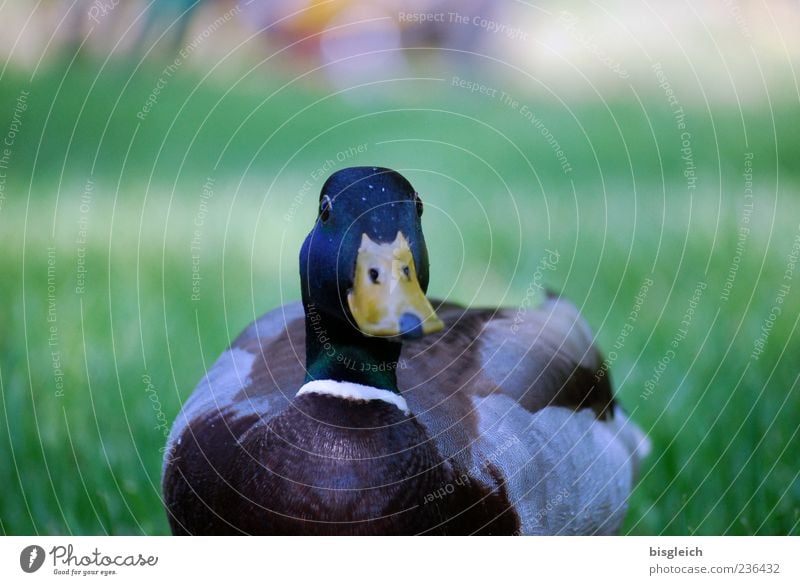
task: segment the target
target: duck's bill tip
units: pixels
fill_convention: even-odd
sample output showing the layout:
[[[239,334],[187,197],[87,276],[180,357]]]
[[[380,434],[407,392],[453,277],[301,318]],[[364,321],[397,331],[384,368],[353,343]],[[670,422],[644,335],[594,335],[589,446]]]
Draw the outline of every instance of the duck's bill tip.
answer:
[[[357,327],[364,335],[380,337],[396,337],[404,339],[414,339],[443,330],[444,326],[423,291],[417,278],[413,257],[403,234],[399,232],[396,238],[392,243],[378,244],[364,236],[357,256],[353,286],[348,295],[348,305]]]

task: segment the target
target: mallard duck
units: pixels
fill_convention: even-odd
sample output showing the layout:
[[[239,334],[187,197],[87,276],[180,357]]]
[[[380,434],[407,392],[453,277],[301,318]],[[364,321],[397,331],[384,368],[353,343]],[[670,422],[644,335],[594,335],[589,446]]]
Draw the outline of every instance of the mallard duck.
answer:
[[[318,216],[300,251],[302,301],[275,309],[248,326],[206,374],[173,423],[164,461],[162,494],[174,534],[607,534],[619,531],[638,464],[648,449],[646,437],[616,405],[592,334],[574,306],[552,293],[536,310],[471,309],[426,298],[430,267],[421,225],[423,204],[413,187],[401,174],[385,168],[361,167],[337,171],[322,186]]]

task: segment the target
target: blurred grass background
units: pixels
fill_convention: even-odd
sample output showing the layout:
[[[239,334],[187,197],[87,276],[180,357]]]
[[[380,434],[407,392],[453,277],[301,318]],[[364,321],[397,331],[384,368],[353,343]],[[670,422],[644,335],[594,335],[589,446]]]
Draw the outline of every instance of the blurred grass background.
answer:
[[[412,181],[426,202],[424,225],[431,258],[431,294],[468,304],[517,306],[524,300],[545,249],[559,251],[560,261],[544,280],[580,306],[607,355],[620,400],[653,440],[654,448],[631,500],[625,531],[637,534],[798,534],[800,530],[798,336],[800,274],[790,265],[800,233],[800,115],[793,61],[782,53],[765,65],[758,80],[745,66],[728,71],[728,92],[711,73],[706,85],[689,73],[697,63],[676,61],[672,51],[660,57],[686,115],[698,185],[689,190],[674,113],[642,54],[625,60],[633,80],[615,81],[589,56],[579,63],[590,77],[541,67],[528,78],[488,59],[443,62],[413,51],[405,74],[377,84],[335,83],[316,74],[300,78],[291,61],[263,64],[250,55],[229,64],[218,46],[209,65],[197,58],[170,76],[149,113],[139,115],[173,55],[162,52],[146,57],[60,50],[40,61],[10,58],[0,76],[0,133],[12,128],[20,94],[28,96],[10,152],[0,209],[0,451],[5,462],[0,467],[0,531],[6,534],[167,534],[159,487],[164,431],[205,371],[241,328],[265,311],[299,297],[296,253],[315,216],[318,191],[330,171],[357,164],[397,168]],[[572,169],[566,174],[542,132],[499,95],[503,91],[533,112],[558,141]],[[752,153],[753,213],[746,225],[745,160]],[[456,87],[454,76],[498,89],[494,97]],[[752,350],[775,306],[780,310],[757,360]],[[640,311],[622,345],[619,336],[649,280]],[[682,324],[698,282],[707,283],[687,327]],[[667,366],[659,367],[679,330],[687,329]],[[727,300],[722,295],[733,263],[739,266]],[[726,50],[706,58],[704,73],[729,54]],[[84,289],[78,291],[80,265],[86,268]],[[193,265],[203,278],[193,291]],[[740,227],[751,228],[741,244]]]

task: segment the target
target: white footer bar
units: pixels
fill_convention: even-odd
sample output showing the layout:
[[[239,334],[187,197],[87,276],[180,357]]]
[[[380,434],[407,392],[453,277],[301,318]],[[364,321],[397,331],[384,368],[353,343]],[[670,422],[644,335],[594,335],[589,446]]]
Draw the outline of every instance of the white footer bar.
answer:
[[[363,538],[261,537],[257,538],[83,537],[31,537],[0,537],[0,583],[135,583],[179,580],[183,583],[251,583],[301,583],[393,585],[414,585],[441,582],[449,583],[530,584],[582,579],[589,585],[597,583],[800,583],[800,537],[615,537],[409,538],[403,537]]]

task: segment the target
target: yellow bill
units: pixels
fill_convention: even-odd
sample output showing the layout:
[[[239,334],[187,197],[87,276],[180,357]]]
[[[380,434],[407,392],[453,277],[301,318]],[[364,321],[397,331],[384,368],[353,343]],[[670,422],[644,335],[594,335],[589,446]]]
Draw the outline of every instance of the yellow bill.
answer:
[[[417,277],[413,256],[407,241],[400,231],[392,243],[380,244],[370,239],[367,234],[363,234],[357,257],[353,287],[348,294],[348,305],[358,327],[364,334],[374,336],[400,336],[412,338],[439,331],[444,327],[422,290]]]

